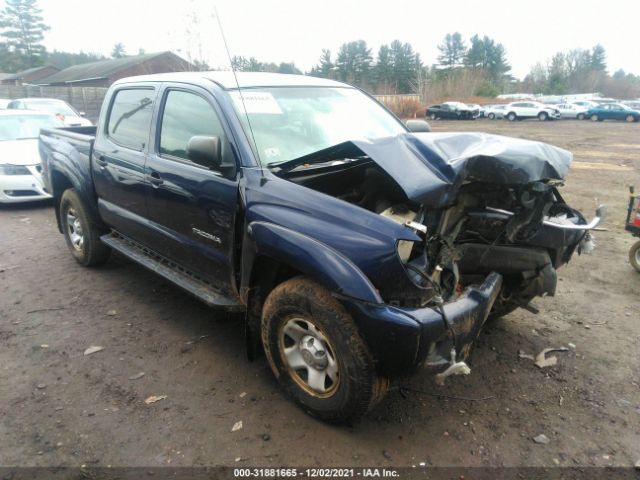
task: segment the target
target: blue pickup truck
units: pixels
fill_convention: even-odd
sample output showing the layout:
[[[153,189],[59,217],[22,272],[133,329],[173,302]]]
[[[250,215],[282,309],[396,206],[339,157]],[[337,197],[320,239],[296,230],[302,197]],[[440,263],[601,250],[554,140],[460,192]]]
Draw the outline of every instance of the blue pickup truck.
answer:
[[[42,129],[39,145],[46,188],[54,197],[57,222],[72,255],[84,267],[105,263],[114,250],[173,282],[212,307],[243,312],[249,356],[264,353],[276,377],[288,394],[309,413],[329,422],[350,422],[364,414],[383,398],[391,380],[418,367],[430,368],[442,382],[448,375],[469,373],[468,354],[484,323],[520,307],[534,312],[533,297],[554,294],[557,269],[591,244],[589,231],[599,223],[602,211],[590,222],[565,203],[558,190],[572,160],[570,152],[541,143],[478,133],[430,133],[420,121],[406,125],[362,91],[338,82],[305,76],[251,73],[195,72],[135,77],[118,81],[109,89],[96,127]]]

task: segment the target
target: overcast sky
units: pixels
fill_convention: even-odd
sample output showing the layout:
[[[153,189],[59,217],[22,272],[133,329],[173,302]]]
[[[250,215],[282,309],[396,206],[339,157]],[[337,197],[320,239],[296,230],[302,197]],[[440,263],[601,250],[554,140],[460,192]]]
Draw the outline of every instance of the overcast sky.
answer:
[[[214,15],[213,5],[217,7],[232,55],[253,56],[264,62],[293,62],[303,70],[309,70],[317,61],[324,47],[335,53],[342,42],[363,39],[372,47],[374,59],[380,45],[396,39],[410,43],[420,53],[425,64],[435,64],[438,46],[446,33],[460,31],[466,40],[474,34],[487,35],[504,45],[515,76],[522,78],[537,61],[546,62],[555,52],[578,48],[590,48],[599,42],[606,48],[609,72],[622,68],[628,72],[640,74],[639,34],[640,4],[637,0],[534,0],[505,1],[501,0],[446,0],[436,1],[414,0],[369,1],[341,0],[216,0],[151,1],[143,0],[39,0],[45,23],[51,27],[44,42],[49,50],[97,52],[108,56],[116,42],[125,44],[127,53],[135,55],[141,47],[148,53],[170,49],[188,59],[202,57],[212,66],[229,66]]]

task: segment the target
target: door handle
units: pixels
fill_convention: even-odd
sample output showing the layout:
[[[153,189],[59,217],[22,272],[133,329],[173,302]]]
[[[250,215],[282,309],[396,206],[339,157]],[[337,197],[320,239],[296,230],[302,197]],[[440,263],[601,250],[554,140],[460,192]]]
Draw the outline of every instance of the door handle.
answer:
[[[148,179],[151,184],[156,187],[162,185],[163,181],[158,172],[154,171],[153,171],[149,174],[148,175]]]
[[[101,167],[106,167],[108,163],[104,156],[103,155],[99,155],[95,160],[97,164]]]

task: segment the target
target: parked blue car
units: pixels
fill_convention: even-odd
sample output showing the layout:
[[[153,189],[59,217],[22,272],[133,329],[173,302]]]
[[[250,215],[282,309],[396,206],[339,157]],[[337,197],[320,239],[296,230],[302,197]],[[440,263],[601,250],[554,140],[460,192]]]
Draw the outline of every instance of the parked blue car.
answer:
[[[53,196],[58,226],[73,257],[84,267],[105,263],[113,249],[152,270],[211,306],[243,313],[248,349],[253,356],[263,351],[275,376],[292,398],[308,412],[330,422],[350,422],[364,414],[383,398],[391,380],[419,366],[432,368],[443,382],[449,375],[470,373],[467,361],[473,344],[488,316],[498,317],[520,307],[535,311],[530,301],[538,295],[554,295],[557,269],[589,243],[589,231],[600,219],[590,222],[565,203],[558,190],[573,158],[569,152],[543,143],[475,133],[414,133],[368,94],[342,83],[306,76],[246,73],[216,72],[191,72],[134,77],[116,82],[107,93],[97,127],[42,129],[39,145],[46,187]],[[425,132],[427,126],[412,122],[411,127]]]
[[[597,107],[590,108],[586,113],[586,118],[590,119],[593,121],[616,120],[621,120],[629,122],[635,122],[640,121],[640,111],[634,110],[626,105],[618,103],[610,103],[608,104],[604,104]]]

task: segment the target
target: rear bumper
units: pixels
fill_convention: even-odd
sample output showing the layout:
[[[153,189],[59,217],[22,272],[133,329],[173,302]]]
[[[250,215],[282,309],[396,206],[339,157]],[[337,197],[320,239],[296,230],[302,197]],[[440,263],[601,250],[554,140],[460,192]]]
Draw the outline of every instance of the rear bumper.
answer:
[[[455,345],[458,361],[463,360],[468,356],[472,346],[487,318],[502,286],[502,276],[494,272],[489,274],[480,286],[468,288],[459,299],[444,305],[445,313],[453,328],[449,329],[440,311],[433,308],[423,308],[417,309],[367,304],[351,299],[341,299],[342,303],[353,316],[382,373],[391,377],[397,376],[422,365],[438,370],[446,367],[449,363],[451,350]]]

